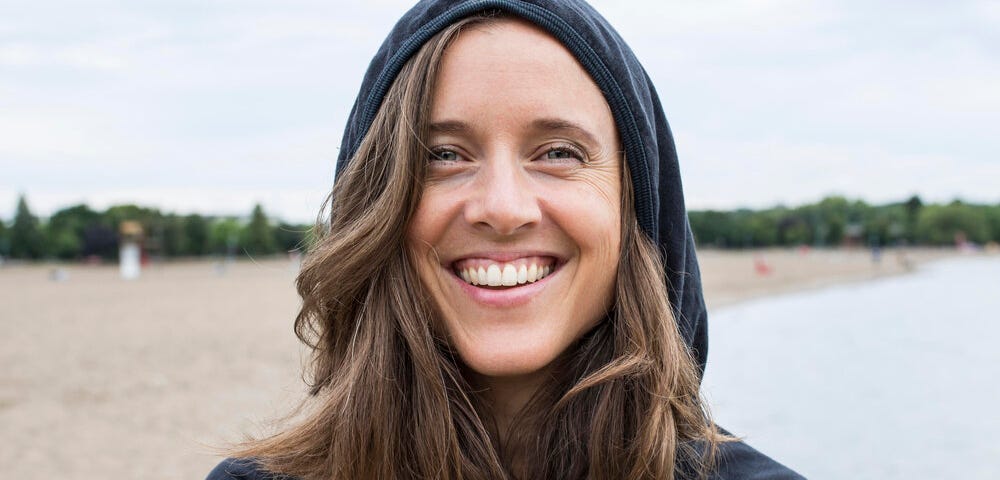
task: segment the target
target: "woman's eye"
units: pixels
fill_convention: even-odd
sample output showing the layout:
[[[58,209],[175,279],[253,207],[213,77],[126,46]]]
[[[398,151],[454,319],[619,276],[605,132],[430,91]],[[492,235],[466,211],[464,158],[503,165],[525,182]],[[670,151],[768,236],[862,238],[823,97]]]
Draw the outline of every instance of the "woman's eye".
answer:
[[[584,161],[585,156],[576,149],[566,146],[551,147],[544,155],[544,160],[551,160],[559,162],[572,161]]]
[[[460,160],[459,156],[456,151],[444,149],[440,149],[438,150],[432,150],[430,160],[435,161],[452,162]]]

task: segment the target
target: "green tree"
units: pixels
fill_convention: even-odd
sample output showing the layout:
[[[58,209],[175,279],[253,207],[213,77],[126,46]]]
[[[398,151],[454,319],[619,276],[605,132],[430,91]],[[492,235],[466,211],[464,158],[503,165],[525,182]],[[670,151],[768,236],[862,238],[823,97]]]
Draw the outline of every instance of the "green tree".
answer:
[[[44,249],[43,243],[44,239],[40,228],[38,219],[31,212],[23,193],[19,198],[13,224],[10,233],[10,254],[12,258],[31,259],[38,259],[43,255]]]
[[[777,244],[784,246],[793,246],[812,243],[812,231],[801,209],[790,209],[780,206],[773,210],[773,214],[777,217]]]
[[[48,254],[60,259],[72,259],[79,258],[82,250],[82,241],[71,230],[61,229],[54,229],[48,225],[44,230],[46,249]]]
[[[10,242],[9,233],[8,229],[6,225],[2,219],[0,219],[0,257],[5,257],[9,254]]]
[[[211,224],[209,236],[209,245],[212,252],[220,254],[230,255],[234,255],[240,246],[240,234],[242,227],[239,221],[234,218],[223,218],[215,221]]]
[[[813,243],[813,230],[807,222],[800,217],[796,216],[788,216],[779,225],[779,235],[782,245],[789,246],[807,245]]]
[[[185,233],[185,225],[184,218],[173,214],[168,214],[161,219],[160,226],[160,231],[162,242],[163,254],[169,257],[175,257],[189,255],[190,253],[189,241]]]
[[[116,205],[108,208],[102,215],[102,222],[117,232],[122,222],[126,220],[137,221],[141,224],[146,235],[154,238],[161,227],[163,216],[158,209],[143,207],[131,204],[125,205]]]
[[[772,246],[776,244],[777,240],[777,216],[773,214],[773,209],[769,209],[751,210],[747,209],[745,210],[740,210],[738,214],[740,219],[739,223],[741,230],[738,234],[741,241],[742,246],[751,248],[755,247]]]
[[[694,235],[698,244],[706,246],[711,245],[718,247],[725,247],[733,244],[733,239],[740,236],[735,230],[735,226],[731,215],[727,212],[709,210],[707,211],[695,211],[689,213],[689,221]]]
[[[251,214],[250,220],[243,232],[243,247],[249,255],[266,255],[275,253],[277,250],[277,244],[273,230],[266,215],[261,207],[258,203],[254,208]]]
[[[904,205],[906,212],[906,220],[905,225],[906,231],[905,235],[908,241],[915,243],[917,240],[917,224],[921,209],[923,208],[923,203],[918,195],[914,195],[907,200]]]
[[[984,206],[984,214],[990,233],[991,240],[995,242],[1000,242],[1000,205],[994,206]]]
[[[862,224],[865,232],[865,237],[869,239],[869,243],[883,245],[889,237],[889,232],[891,221],[888,215],[885,207],[871,209],[871,214],[866,218]]]
[[[306,251],[308,248],[306,236],[308,235],[310,227],[307,225],[294,225],[281,222],[274,231],[274,235],[279,249],[285,252],[296,250]]]
[[[957,201],[947,205],[929,205],[922,208],[918,219],[917,228],[918,239],[922,242],[937,245],[946,245],[954,243],[956,235],[960,233],[964,234],[968,240],[979,243],[985,243],[990,237],[990,231],[983,211]]]
[[[60,209],[50,217],[45,229],[46,243],[50,254],[62,259],[71,259],[78,258],[82,255],[85,248],[85,240],[87,229],[101,223],[101,215],[83,204]]]
[[[784,211],[783,207],[777,207],[775,208],[765,209],[754,211],[748,225],[752,239],[752,246],[756,247],[775,246],[781,243],[779,236],[779,223],[784,215]]]
[[[199,256],[204,255],[209,252],[209,224],[203,216],[195,214],[185,216],[183,222],[184,222],[183,231],[188,243],[188,250],[189,254]]]
[[[822,229],[825,233],[822,243],[825,245],[838,245],[842,243],[849,216],[850,202],[842,196],[829,196],[820,201],[816,208],[818,219],[818,223],[817,228]]]

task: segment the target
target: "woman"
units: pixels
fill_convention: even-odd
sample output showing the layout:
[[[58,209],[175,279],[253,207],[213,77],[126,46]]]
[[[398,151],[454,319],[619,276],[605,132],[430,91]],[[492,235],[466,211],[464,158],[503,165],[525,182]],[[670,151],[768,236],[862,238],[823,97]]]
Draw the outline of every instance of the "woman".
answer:
[[[586,4],[576,2],[422,1],[401,19],[372,62],[345,132],[331,204],[329,231],[310,253],[297,282],[304,303],[295,330],[313,349],[311,406],[301,421],[277,435],[248,443],[209,475],[209,479],[266,477],[270,471],[296,478],[375,479],[407,478],[526,479],[798,478],[794,473],[716,430],[698,394],[706,353],[705,314],[692,238],[686,219],[672,139],[653,87],[634,56],[610,26]]]

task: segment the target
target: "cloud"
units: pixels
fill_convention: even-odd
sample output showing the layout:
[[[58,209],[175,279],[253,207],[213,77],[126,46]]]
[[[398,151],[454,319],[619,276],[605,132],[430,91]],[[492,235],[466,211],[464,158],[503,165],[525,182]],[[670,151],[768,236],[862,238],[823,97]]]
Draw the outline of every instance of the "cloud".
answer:
[[[991,182],[969,182],[972,178],[1000,178],[1000,162],[970,161],[953,156],[930,153],[899,153],[878,144],[845,145],[841,144],[797,143],[778,138],[739,142],[720,143],[694,134],[679,132],[677,136],[688,209],[764,208],[782,204],[790,206],[817,201],[828,195],[843,195],[876,203],[901,201],[917,193],[926,201],[946,202],[958,197],[974,202],[1000,203],[1000,193]]]
[[[67,67],[75,69],[112,71],[121,69],[125,66],[123,59],[104,50],[98,46],[90,45],[62,46],[55,47],[13,43],[0,46],[0,68],[49,67]]]
[[[31,106],[15,105],[0,110],[0,131],[4,132],[4,138],[0,145],[0,158],[40,161],[51,158],[70,157],[94,160],[100,158],[114,159],[129,155],[141,155],[142,146],[117,133],[109,120],[99,111],[67,105],[39,104]]]

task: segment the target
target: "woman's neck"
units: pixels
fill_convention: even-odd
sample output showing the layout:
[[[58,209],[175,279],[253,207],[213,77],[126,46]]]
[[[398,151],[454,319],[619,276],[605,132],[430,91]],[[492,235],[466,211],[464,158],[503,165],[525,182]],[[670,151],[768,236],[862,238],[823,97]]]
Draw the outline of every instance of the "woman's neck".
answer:
[[[500,377],[494,377],[478,376],[477,383],[483,388],[482,395],[489,405],[501,444],[505,443],[510,429],[515,420],[522,412],[525,407],[549,376],[547,368],[542,370],[523,375]]]

